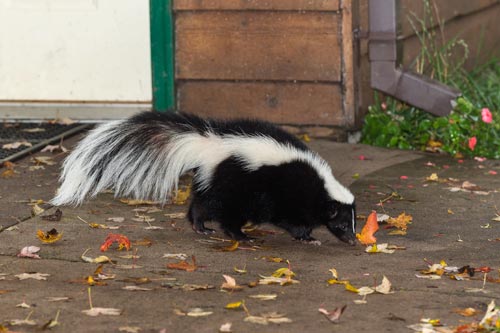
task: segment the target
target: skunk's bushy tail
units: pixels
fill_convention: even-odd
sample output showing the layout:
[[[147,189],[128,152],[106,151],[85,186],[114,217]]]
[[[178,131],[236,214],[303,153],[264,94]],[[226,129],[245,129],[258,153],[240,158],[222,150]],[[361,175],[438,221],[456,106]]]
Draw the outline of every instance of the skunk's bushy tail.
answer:
[[[99,126],[90,132],[77,146],[64,162],[60,180],[62,184],[51,203],[55,205],[76,205],[106,189],[113,189],[116,196],[128,196],[140,199],[150,199],[164,203],[173,190],[177,189],[179,177],[188,170],[201,167],[204,171],[211,161],[220,160],[214,157],[217,153],[217,136],[206,134],[211,124],[197,117],[177,114],[168,116],[145,112],[129,119],[110,122]]]

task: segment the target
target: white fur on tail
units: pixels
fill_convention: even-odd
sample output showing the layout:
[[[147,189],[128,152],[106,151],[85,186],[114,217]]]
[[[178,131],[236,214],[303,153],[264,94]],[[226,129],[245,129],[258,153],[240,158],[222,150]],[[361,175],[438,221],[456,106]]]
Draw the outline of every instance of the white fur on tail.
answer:
[[[209,187],[212,175],[218,164],[231,156],[239,158],[245,167],[253,171],[264,165],[278,165],[296,160],[304,161],[313,167],[325,183],[325,187],[331,198],[343,203],[350,204],[354,201],[353,195],[333,177],[330,167],[323,159],[313,152],[300,150],[288,145],[281,144],[268,136],[245,136],[229,135],[221,136],[211,133],[203,135],[193,132],[176,133],[165,124],[165,133],[158,137],[150,138],[151,144],[141,145],[131,143],[118,149],[117,144],[125,142],[123,138],[134,133],[140,133],[140,125],[131,125],[122,120],[112,122],[99,126],[80,142],[64,163],[61,178],[62,183],[56,196],[52,201],[53,205],[80,204],[88,197],[93,197],[103,190],[113,188],[116,196],[129,196],[139,199],[149,199],[165,203],[172,191],[177,189],[179,177],[190,169],[198,168],[196,180],[203,189]],[[113,157],[101,171],[100,179],[95,171],[103,157],[108,155]],[[112,154],[113,149],[117,150]]]

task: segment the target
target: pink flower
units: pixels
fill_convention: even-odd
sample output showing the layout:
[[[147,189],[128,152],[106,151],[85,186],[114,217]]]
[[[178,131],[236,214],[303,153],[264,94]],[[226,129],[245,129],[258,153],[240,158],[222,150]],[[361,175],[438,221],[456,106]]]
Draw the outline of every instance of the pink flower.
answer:
[[[382,105],[381,106],[382,110],[384,110],[384,112],[387,108],[387,106],[385,102],[384,102],[380,104]]]
[[[491,170],[487,172],[489,173],[487,174],[493,175],[497,175],[497,172],[493,170]]]
[[[404,175],[400,176],[400,179],[403,180],[407,180],[408,178],[408,176]]]
[[[472,137],[468,140],[468,144],[469,148],[473,151],[477,143],[477,139],[474,135],[474,137]]]
[[[492,114],[488,108],[483,108],[481,111],[482,121],[486,123],[491,123],[493,121],[492,116]]]

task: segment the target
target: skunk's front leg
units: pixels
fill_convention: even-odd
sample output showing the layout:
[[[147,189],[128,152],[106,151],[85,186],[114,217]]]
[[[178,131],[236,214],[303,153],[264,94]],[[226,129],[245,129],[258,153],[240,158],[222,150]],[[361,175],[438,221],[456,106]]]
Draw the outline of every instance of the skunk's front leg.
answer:
[[[317,245],[321,245],[321,241],[317,240],[311,236],[312,228],[307,227],[303,226],[292,225],[288,225],[285,229],[293,236],[295,240],[298,240],[304,243],[308,244]]]

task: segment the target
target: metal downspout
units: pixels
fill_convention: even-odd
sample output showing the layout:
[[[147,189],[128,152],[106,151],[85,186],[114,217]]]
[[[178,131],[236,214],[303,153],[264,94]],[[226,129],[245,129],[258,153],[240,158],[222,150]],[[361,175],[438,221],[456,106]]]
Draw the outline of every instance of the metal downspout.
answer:
[[[444,116],[449,114],[455,104],[455,99],[461,95],[460,91],[424,76],[405,71],[396,67],[397,56],[396,47],[397,29],[396,0],[369,0],[369,57],[371,65],[371,87],[400,100],[438,116]]]

